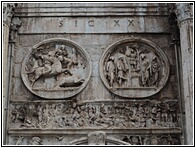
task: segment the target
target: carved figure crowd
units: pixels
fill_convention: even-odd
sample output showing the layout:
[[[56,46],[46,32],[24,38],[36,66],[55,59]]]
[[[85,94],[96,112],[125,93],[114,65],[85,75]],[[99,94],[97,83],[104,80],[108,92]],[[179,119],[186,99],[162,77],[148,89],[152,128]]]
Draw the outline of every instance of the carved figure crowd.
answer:
[[[136,43],[131,46],[126,46],[126,49],[122,48],[118,49],[118,52],[112,55],[110,55],[106,63],[105,71],[105,75],[109,83],[110,87],[135,87],[143,87],[156,86],[158,83],[159,74],[160,70],[160,64],[157,56],[156,56],[151,52],[152,53],[149,53],[154,55],[152,58],[148,57],[148,53],[146,53],[143,51],[139,49],[139,45]],[[137,80],[133,80],[134,78],[139,79]]]
[[[17,105],[12,107],[11,114],[11,118],[10,120],[13,126],[17,125],[21,127],[48,128],[60,128],[65,127],[69,128],[92,127],[112,128],[117,127],[115,128],[122,127],[120,128],[127,127],[137,127],[135,128],[144,127],[150,127],[148,128],[157,127],[178,127],[178,118],[177,107],[176,102],[160,103],[147,102],[141,103],[143,102],[135,103],[123,103],[119,104],[115,103],[112,105],[105,105],[102,103],[98,105],[87,104],[85,105],[80,105],[73,101],[72,105],[68,103],[68,104],[61,103],[59,104],[55,104],[47,105],[49,104],[42,105],[44,104]]]

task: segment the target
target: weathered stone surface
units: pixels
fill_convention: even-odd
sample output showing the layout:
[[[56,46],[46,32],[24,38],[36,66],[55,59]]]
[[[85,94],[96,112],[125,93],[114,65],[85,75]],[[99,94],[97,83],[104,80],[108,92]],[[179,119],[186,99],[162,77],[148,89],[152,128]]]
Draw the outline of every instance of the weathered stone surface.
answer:
[[[17,63],[21,63],[25,54],[24,55],[24,51],[22,49],[18,49],[16,50],[15,51],[14,59],[15,61],[13,62]]]
[[[116,134],[112,133],[114,134],[108,134],[106,135],[105,144],[100,144],[103,145],[179,145],[181,144],[179,136],[174,134],[154,134],[149,136],[148,134],[135,135],[133,134]],[[95,144],[89,143],[89,142],[86,135],[82,134],[78,135],[70,135],[68,138],[67,136],[63,134],[59,135],[60,134],[57,134],[53,135],[46,135],[22,136],[11,136],[9,139],[10,144],[13,145],[97,145]],[[71,139],[75,139],[76,140],[71,140]],[[99,132],[98,130],[97,133]]]
[[[21,77],[21,73],[20,75],[21,71],[21,64],[15,64],[13,71],[13,76],[19,78]]]
[[[41,42],[32,47],[33,50],[25,56],[24,60],[23,60],[21,73],[23,82],[30,91],[35,94],[43,98],[52,99],[62,99],[71,97],[75,95],[81,91],[85,87],[88,82],[90,78],[91,72],[92,70],[90,57],[88,55],[85,50],[84,50],[78,45],[72,41],[60,38],[56,38],[52,39],[49,39]]]
[[[14,130],[21,129],[60,129],[64,130],[65,129],[71,130],[72,129],[103,129],[132,129],[149,130],[149,128],[161,129],[166,128],[173,128],[176,132],[180,126],[179,113],[178,100],[169,100],[166,98],[160,101],[153,100],[149,101],[129,101],[124,102],[116,101],[111,102],[104,100],[96,100],[97,102],[86,101],[85,103],[82,103],[74,101],[60,101],[52,103],[47,101],[43,102],[38,101],[34,102],[33,101],[24,103],[20,103],[14,102],[10,106],[10,129]]]
[[[13,145],[124,145],[176,145],[191,144],[192,125],[191,121],[192,113],[191,106],[192,102],[191,98],[192,58],[192,29],[191,19],[182,19],[189,14],[189,6],[179,5],[179,14],[178,18],[181,31],[181,42],[182,64],[180,59],[177,41],[178,37],[176,17],[169,15],[175,10],[169,11],[170,5],[163,3],[60,3],[21,3],[15,10],[12,27],[10,34],[4,30],[5,36],[10,41],[8,55],[10,63],[7,68],[11,70],[8,90],[9,94],[3,101],[8,105],[4,107],[8,112],[6,117],[4,144]],[[124,88],[124,75],[130,69],[135,69],[139,79],[135,78],[130,87]],[[129,59],[129,68],[124,71],[120,71],[123,64],[117,60]],[[70,77],[78,74],[83,75],[79,84]],[[119,47],[125,47],[129,46],[126,55],[123,50],[120,57]],[[134,47],[138,48],[139,56],[134,55]],[[155,85],[155,90],[150,92],[145,90]],[[118,93],[109,86],[119,87]],[[115,70],[115,75],[106,70],[108,65],[110,71]],[[78,90],[64,90],[77,86]],[[115,62],[113,70],[111,67],[114,56]],[[184,97],[181,95],[180,88],[183,88]],[[182,117],[185,110],[185,125]],[[66,70],[61,76],[57,73]],[[57,83],[58,89],[51,85]],[[39,84],[42,88],[35,90]],[[4,44],[8,44],[8,40],[4,40]],[[183,67],[181,72],[179,64]],[[115,76],[114,81],[109,80]],[[179,80],[182,73],[183,79]],[[148,70],[144,68],[147,64]],[[67,50],[63,50],[66,45]],[[135,86],[140,88],[135,90]],[[139,48],[135,43],[138,42]],[[146,59],[146,63],[142,59]],[[179,83],[183,80],[183,84]]]
[[[103,84],[100,78],[101,77],[96,77],[92,76],[88,84],[84,90],[83,90],[79,96],[76,97],[80,100],[82,101],[80,102],[91,100],[92,102],[102,100],[112,100],[113,98],[111,93],[107,91],[107,90]],[[90,92],[92,93],[89,93]]]
[[[185,115],[185,135],[187,144],[191,145],[194,143],[193,140],[193,129],[192,131],[193,123],[193,96],[193,17],[193,6],[189,3],[183,3],[181,4],[179,3],[175,6],[177,7],[176,12],[178,24],[180,31],[180,35],[181,53],[181,57],[182,75],[181,79],[183,100],[185,111],[184,109]]]
[[[83,16],[87,17],[88,16],[136,16],[150,16],[154,15],[155,16],[159,15],[166,16],[168,13],[167,4],[159,3],[128,3],[124,4],[118,3],[101,3],[103,4],[97,3],[82,3],[84,4],[76,3],[69,3],[71,4],[65,3],[54,3],[47,4],[43,3],[39,4],[22,4],[22,6],[20,9],[16,9],[16,11],[15,15],[18,16],[30,16],[28,17],[35,16],[33,17],[40,16],[38,17],[49,16],[76,16],[78,17]]]
[[[20,35],[21,34],[34,33],[122,33],[137,32],[139,33],[144,32],[148,33],[163,32],[169,32],[168,27],[164,27],[161,25],[165,23],[168,22],[167,17],[163,17],[160,21],[158,17],[145,17],[147,18],[141,17],[133,17],[131,16],[127,18],[119,17],[109,17],[99,18],[93,17],[85,18],[81,17],[75,18],[69,18],[61,17],[57,18],[51,17],[48,18],[36,17],[26,19],[22,19],[22,23],[24,24],[19,30]]]
[[[15,95],[19,96],[24,95],[31,95],[33,94],[29,91],[28,90],[25,86],[21,79],[22,78],[14,78],[13,80],[13,84],[12,88],[13,90],[12,94]]]
[[[155,44],[145,39],[133,37],[131,38],[124,39],[114,43],[107,48],[103,54],[100,60],[100,75],[103,82],[109,90],[115,94],[125,97],[130,98],[141,98],[150,96],[157,93],[163,88],[166,83],[169,76],[169,63],[167,58],[160,48]]]
[[[106,133],[105,132],[98,131],[94,132],[88,133],[88,144],[91,145],[105,145],[106,143]]]

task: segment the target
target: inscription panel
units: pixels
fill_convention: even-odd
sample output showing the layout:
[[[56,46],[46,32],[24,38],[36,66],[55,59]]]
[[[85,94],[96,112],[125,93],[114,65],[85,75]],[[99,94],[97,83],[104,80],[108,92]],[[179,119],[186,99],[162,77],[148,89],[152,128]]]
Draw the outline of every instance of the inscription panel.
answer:
[[[120,33],[141,32],[169,32],[169,27],[163,27],[163,24],[167,24],[168,20],[167,16],[162,18],[163,19],[159,19],[159,17],[138,17],[130,16],[125,18],[121,17],[102,17],[98,18],[94,17],[77,17],[71,18],[73,17],[57,17],[59,18],[51,17],[41,18],[37,17],[27,18],[22,18],[23,27],[22,25],[20,29],[19,28],[19,33],[23,34],[30,33]]]

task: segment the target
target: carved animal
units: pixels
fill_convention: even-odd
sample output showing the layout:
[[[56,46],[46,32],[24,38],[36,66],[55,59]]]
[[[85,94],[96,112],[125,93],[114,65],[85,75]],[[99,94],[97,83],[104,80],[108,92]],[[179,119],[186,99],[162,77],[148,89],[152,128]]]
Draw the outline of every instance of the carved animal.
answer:
[[[33,71],[26,73],[29,74],[33,73],[34,74],[34,78],[32,79],[31,80],[32,84],[32,88],[34,84],[41,76],[44,77],[50,77],[55,76],[62,73],[67,72],[72,73],[68,70],[70,69],[62,69],[62,70],[57,72],[56,70],[55,72],[51,71],[50,73],[45,73],[45,67],[38,67],[38,68],[33,70]]]
[[[72,73],[68,70],[70,69],[63,69],[62,66],[61,60],[62,62],[63,58],[62,56],[55,57],[51,57],[47,55],[44,55],[40,57],[45,60],[45,65],[41,67],[38,66],[38,61],[34,61],[33,70],[29,72],[26,73],[29,74],[33,74],[34,76],[31,80],[32,84],[32,88],[34,84],[41,76],[44,77],[52,77],[65,72]],[[55,54],[53,53],[52,52],[52,51],[47,54]]]
[[[58,85],[61,87],[76,87],[82,84],[85,80],[80,78],[78,75],[70,75],[72,76],[65,77],[61,79]]]

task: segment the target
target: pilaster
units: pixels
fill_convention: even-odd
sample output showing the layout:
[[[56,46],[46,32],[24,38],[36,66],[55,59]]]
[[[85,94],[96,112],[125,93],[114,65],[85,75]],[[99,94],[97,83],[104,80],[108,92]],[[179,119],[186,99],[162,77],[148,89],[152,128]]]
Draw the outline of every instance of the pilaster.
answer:
[[[189,3],[177,3],[175,12],[177,17],[178,26],[180,31],[180,35],[181,53],[181,61],[182,75],[181,79],[182,83],[182,95],[184,104],[185,118],[185,144],[189,145],[193,144],[193,98],[193,26],[192,9],[192,5]]]
[[[16,19],[12,19],[14,14],[15,7],[16,7],[19,5],[15,3],[4,3],[3,6],[3,116],[4,130],[3,134],[6,134],[5,129],[6,131],[6,122],[7,106],[7,102],[9,82],[9,72],[8,65],[10,60],[9,59],[10,56],[8,55],[10,54],[9,49],[12,49],[10,48],[9,48],[10,30],[14,30],[13,29],[13,26],[17,26],[15,27],[17,28],[21,25],[21,21],[20,24],[18,27],[19,22],[18,24],[16,21]],[[3,142],[4,144],[6,143],[6,139],[4,137]],[[12,32],[14,31],[10,31]],[[12,34],[11,36],[13,36]],[[5,137],[7,136],[3,136]],[[15,30],[16,32],[16,29]]]

